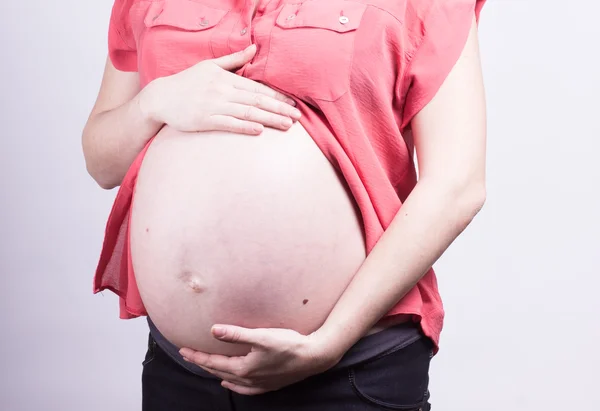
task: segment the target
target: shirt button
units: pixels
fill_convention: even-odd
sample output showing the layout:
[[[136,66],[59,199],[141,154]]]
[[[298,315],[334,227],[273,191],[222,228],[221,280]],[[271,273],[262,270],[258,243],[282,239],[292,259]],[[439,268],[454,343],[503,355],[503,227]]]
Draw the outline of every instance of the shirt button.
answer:
[[[290,15],[287,17],[287,20],[292,20],[297,16],[294,14]]]
[[[208,25],[209,23],[209,21],[205,19],[202,19],[199,23],[200,26],[204,27]]]
[[[349,18],[346,16],[340,16],[339,19],[339,21],[341,24],[345,24],[349,22]]]
[[[247,32],[247,28],[243,28],[240,32],[240,36],[241,34],[242,36],[246,34]]]

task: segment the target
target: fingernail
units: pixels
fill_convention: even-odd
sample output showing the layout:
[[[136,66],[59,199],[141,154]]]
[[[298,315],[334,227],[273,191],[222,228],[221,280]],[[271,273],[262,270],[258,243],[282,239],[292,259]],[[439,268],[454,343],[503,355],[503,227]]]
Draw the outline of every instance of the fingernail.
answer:
[[[288,102],[290,105],[295,106],[297,105],[296,101],[291,99],[289,99]]]
[[[213,334],[217,337],[224,337],[226,333],[226,329],[222,327],[216,326],[214,327],[213,328]]]
[[[292,113],[292,117],[296,119],[299,119],[301,116],[302,115],[300,111],[298,110],[293,110]]]
[[[289,118],[287,118],[282,121],[282,125],[287,128],[291,127],[293,125],[293,121]]]
[[[190,362],[188,358],[184,357],[182,357],[184,361],[189,362]]]

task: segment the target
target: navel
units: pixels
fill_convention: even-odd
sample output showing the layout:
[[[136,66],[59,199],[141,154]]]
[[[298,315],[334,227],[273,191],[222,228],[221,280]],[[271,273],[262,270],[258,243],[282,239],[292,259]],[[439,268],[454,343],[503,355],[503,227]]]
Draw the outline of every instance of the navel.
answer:
[[[186,286],[190,288],[193,292],[198,293],[202,292],[205,288],[203,287],[201,279],[195,274],[189,270],[183,270],[179,276],[179,277]]]
[[[189,286],[194,292],[199,293],[203,291],[204,289],[201,284],[200,280],[196,278],[194,278],[190,280],[188,284]]]

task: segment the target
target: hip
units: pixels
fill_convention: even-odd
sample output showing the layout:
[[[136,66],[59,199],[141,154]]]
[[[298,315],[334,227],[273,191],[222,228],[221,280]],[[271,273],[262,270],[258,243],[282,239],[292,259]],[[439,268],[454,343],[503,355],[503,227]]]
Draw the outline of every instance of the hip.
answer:
[[[290,410],[319,409],[335,411],[351,409],[359,411],[388,409],[393,410],[428,410],[429,365],[433,354],[433,345],[429,339],[421,335],[416,324],[403,324],[363,338],[352,347],[335,367],[323,373],[276,391],[256,396],[242,396],[231,392],[220,386],[220,380],[206,373],[201,374],[181,364],[150,335],[148,351],[144,362],[143,379],[143,391],[144,411],[162,410],[159,404],[176,403],[185,410],[185,404],[212,404],[212,408],[226,410]]]

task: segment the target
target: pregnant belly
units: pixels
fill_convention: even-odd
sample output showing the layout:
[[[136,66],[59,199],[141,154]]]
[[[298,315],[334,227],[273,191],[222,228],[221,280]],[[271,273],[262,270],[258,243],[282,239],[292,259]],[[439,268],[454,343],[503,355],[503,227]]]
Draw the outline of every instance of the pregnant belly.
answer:
[[[139,290],[147,312],[163,335],[174,344],[226,355],[242,355],[248,347],[230,345],[214,340],[209,331],[215,322],[249,327],[283,327],[307,334],[317,329],[324,321],[365,258],[363,230],[356,206],[344,182],[301,125],[297,122],[287,133],[267,128],[258,138],[222,132],[183,133],[167,128],[160,132],[148,150],[139,173],[132,209],[131,230],[132,261]]]

